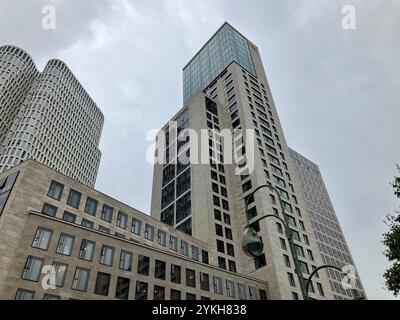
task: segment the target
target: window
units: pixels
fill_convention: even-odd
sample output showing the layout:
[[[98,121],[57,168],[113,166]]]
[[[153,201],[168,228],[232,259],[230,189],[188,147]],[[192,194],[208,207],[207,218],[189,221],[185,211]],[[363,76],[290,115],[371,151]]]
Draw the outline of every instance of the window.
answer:
[[[305,231],[305,226],[303,222],[304,221],[299,221],[300,226],[303,231]]]
[[[225,253],[225,249],[224,242],[220,240],[216,240],[217,244],[217,251],[221,253]]]
[[[146,224],[145,227],[145,238],[152,241],[154,240],[154,227],[148,224]]]
[[[235,287],[234,282],[230,280],[226,280],[226,284],[227,296],[230,297],[231,297],[235,298],[236,294],[235,293]]]
[[[79,254],[79,258],[84,260],[91,261],[92,261],[95,247],[95,242],[89,240],[83,239],[81,243],[80,251]]]
[[[245,284],[238,283],[239,295],[239,299],[242,300],[247,300],[247,297],[246,288]]]
[[[221,221],[222,219],[221,215],[221,211],[216,209],[214,209],[214,216],[216,220]]]
[[[68,198],[67,203],[68,205],[77,209],[79,208],[81,197],[81,193],[72,189],[71,188]]]
[[[118,212],[117,221],[117,226],[123,229],[126,229],[127,227],[128,220],[128,216],[127,214],[120,211]]]
[[[288,279],[290,286],[295,287],[295,282],[293,274],[288,272],[287,275],[288,275]]]
[[[217,224],[215,224],[216,234],[217,235],[223,237],[223,227],[221,225]]]
[[[256,288],[249,286],[250,301],[251,300],[257,300],[257,292]]]
[[[144,282],[138,281],[137,280],[136,285],[135,300],[147,300],[148,298],[148,284]]]
[[[176,237],[172,235],[170,235],[170,249],[177,252],[178,250],[178,241],[177,237]]]
[[[181,283],[181,267],[177,265],[172,264],[171,267],[171,282],[179,284]]]
[[[131,231],[132,233],[140,236],[141,232],[141,221],[135,218],[132,219],[132,224]]]
[[[114,253],[115,249],[113,247],[105,245],[102,246],[102,247],[100,259],[99,263],[107,266],[111,266],[113,265]]]
[[[72,289],[85,292],[87,289],[88,282],[90,273],[90,270],[85,268],[77,267],[75,272],[72,285]]]
[[[166,268],[166,263],[163,261],[159,260],[155,260],[155,278],[165,280]]]
[[[277,222],[276,224],[277,228],[277,230],[280,234],[284,234],[283,233],[282,225],[281,224]]]
[[[74,236],[62,233],[60,236],[60,238],[57,246],[56,253],[62,254],[63,255],[70,256],[72,253],[75,237]]]
[[[71,213],[67,211],[64,211],[63,218],[63,220],[71,223],[75,223],[76,219],[76,215]]]
[[[209,277],[209,275],[205,273],[200,273],[200,286],[201,290],[208,291],[210,290]]]
[[[319,283],[317,283],[317,288],[319,292],[320,295],[323,296],[324,296],[324,293],[322,285]]]
[[[309,269],[307,264],[302,261],[299,261],[300,267],[300,269],[303,273],[308,274],[309,274]]]
[[[98,271],[95,286],[94,293],[98,295],[108,296],[110,283],[111,275],[107,273],[99,272]]]
[[[132,270],[132,266],[133,254],[130,252],[123,250],[121,250],[120,260],[120,264],[119,267],[121,270],[130,271]]]
[[[39,279],[42,269],[44,263],[44,259],[36,257],[30,256],[28,256],[23,272],[22,277],[24,279],[37,282]]]
[[[94,223],[93,222],[86,219],[82,219],[81,225],[84,227],[88,228],[93,229],[94,225]]]
[[[308,236],[307,235],[303,235],[303,238],[306,245],[310,245],[309,244]]]
[[[195,288],[196,286],[195,270],[189,269],[187,267],[186,272],[186,286],[192,287]]]
[[[225,213],[224,214],[224,220],[225,224],[230,225],[231,223],[230,215]]]
[[[284,239],[280,238],[281,249],[286,251],[287,249],[286,243]]]
[[[228,263],[229,271],[234,272],[236,272],[236,265],[234,261],[230,260],[228,260]]]
[[[223,288],[222,279],[219,277],[214,276],[213,279],[214,291],[217,295],[218,294],[222,295],[223,293]]]
[[[234,246],[232,244],[228,243],[226,244],[227,254],[231,256],[235,256],[234,251]]]
[[[199,261],[199,248],[193,245],[192,246],[192,259],[196,261]]]
[[[34,291],[22,289],[18,289],[16,295],[15,300],[33,300],[34,298]]]
[[[263,254],[259,256],[254,259],[255,267],[256,271],[257,270],[267,265],[266,261],[265,254]]]
[[[182,240],[181,241],[181,253],[186,256],[189,256],[189,245],[186,241]]]
[[[181,300],[181,292],[179,290],[171,289],[170,298],[170,300]]]
[[[154,285],[153,301],[154,300],[165,300],[165,287],[160,286],[156,285]]]
[[[291,265],[290,261],[289,256],[285,255],[283,255],[284,262],[286,267],[290,268],[291,266]]]
[[[63,192],[64,187],[62,184],[55,181],[52,181],[47,195],[52,198],[56,200],[60,200]]]
[[[225,237],[229,240],[233,240],[233,237],[232,230],[228,228],[225,228]]]
[[[57,262],[53,262],[53,266],[55,270],[56,276],[56,283],[55,283],[57,287],[63,287],[64,285],[67,268],[68,267],[66,264]]]
[[[292,292],[292,296],[293,300],[299,300],[299,297],[297,293],[296,292]]]
[[[117,280],[117,282],[115,294],[115,298],[124,300],[128,300],[129,295],[130,279],[123,277],[118,277]]]
[[[146,256],[139,255],[138,260],[138,266],[137,273],[140,274],[145,275],[149,275],[149,272],[150,258]]]
[[[294,245],[296,253],[298,256],[305,257],[304,251],[302,247],[298,245],[294,244],[296,245]]]
[[[103,233],[110,234],[110,228],[100,225],[99,224],[98,230]]]
[[[97,211],[98,201],[89,197],[87,197],[85,208],[85,212],[93,216],[95,216]]]
[[[186,293],[186,300],[196,300],[196,295],[191,293]]]
[[[225,270],[226,268],[226,259],[222,257],[218,257],[218,267]]]
[[[314,259],[313,254],[311,250],[307,249],[307,253],[310,260],[314,261]]]
[[[207,251],[203,250],[202,251],[202,262],[206,264],[210,263],[209,262],[209,256]]]
[[[112,221],[113,211],[114,210],[113,208],[109,206],[104,204],[102,210],[101,219],[107,222],[111,222]]]
[[[57,207],[54,206],[47,203],[46,202],[43,206],[42,211],[43,214],[53,217],[55,217],[57,212]]]
[[[52,230],[39,227],[36,232],[35,236],[33,240],[32,247],[33,247],[44,250],[48,250],[53,231]]]
[[[267,295],[265,290],[259,289],[260,299],[261,300],[267,300]]]
[[[164,246],[166,246],[166,232],[162,231],[163,230],[158,230],[158,244]]]

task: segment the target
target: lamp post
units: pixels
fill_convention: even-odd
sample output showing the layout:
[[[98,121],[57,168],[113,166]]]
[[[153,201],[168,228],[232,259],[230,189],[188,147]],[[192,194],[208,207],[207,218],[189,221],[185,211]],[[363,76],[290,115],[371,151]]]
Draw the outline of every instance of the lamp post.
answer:
[[[255,229],[251,226],[253,225],[261,220],[272,217],[279,220],[283,224],[286,237],[288,239],[290,251],[293,259],[295,272],[298,278],[299,284],[302,294],[304,300],[309,300],[308,290],[313,277],[319,270],[327,268],[332,268],[342,272],[341,268],[331,265],[323,265],[317,268],[312,272],[307,280],[303,277],[293,239],[293,233],[289,226],[289,222],[285,210],[281,196],[278,190],[270,184],[265,184],[256,188],[246,200],[245,205],[246,216],[248,213],[248,208],[251,198],[254,197],[255,193],[261,189],[268,188],[277,194],[280,206],[283,216],[283,218],[278,215],[273,214],[269,214],[253,220],[248,223],[244,231],[242,238],[242,247],[246,254],[253,257],[257,257],[261,255],[263,251],[263,244]]]

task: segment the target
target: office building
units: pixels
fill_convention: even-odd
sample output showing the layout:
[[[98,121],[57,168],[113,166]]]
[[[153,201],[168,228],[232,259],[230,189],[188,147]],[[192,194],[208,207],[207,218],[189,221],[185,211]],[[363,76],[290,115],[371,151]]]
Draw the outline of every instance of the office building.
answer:
[[[0,174],[0,273],[0,299],[41,300],[89,299],[150,300],[207,300],[211,299],[242,300],[267,300],[268,284],[253,277],[223,270],[212,264],[214,253],[206,243],[188,235],[33,160],[29,160]]]
[[[94,187],[101,156],[99,145],[104,119],[103,114],[64,62],[56,59],[50,60],[44,68],[43,72],[38,71],[31,57],[24,51],[14,46],[0,46],[0,173],[28,159],[34,159],[71,177],[89,186]]]
[[[324,264],[333,265],[341,269],[345,266],[353,266],[356,271],[355,265],[331,201],[319,168],[316,164],[294,150],[289,149],[300,183],[301,190],[311,219],[313,230],[322,258]],[[361,297],[366,297],[360,278],[357,272],[356,273],[356,290],[344,289],[341,284],[343,276],[339,271],[332,269],[326,269],[329,279],[329,283],[335,299],[351,299]]]

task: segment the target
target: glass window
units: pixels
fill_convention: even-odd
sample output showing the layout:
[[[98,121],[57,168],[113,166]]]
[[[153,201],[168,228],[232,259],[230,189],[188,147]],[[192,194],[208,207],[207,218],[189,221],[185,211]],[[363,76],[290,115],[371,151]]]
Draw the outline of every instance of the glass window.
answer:
[[[35,292],[30,290],[20,289],[18,289],[16,295],[15,300],[33,300]]]
[[[234,261],[230,260],[228,260],[228,265],[229,271],[234,272],[236,272],[236,263]]]
[[[196,246],[192,245],[192,259],[198,261],[199,261],[199,248]]]
[[[54,199],[59,200],[61,199],[62,194],[64,187],[62,184],[55,181],[52,181],[48,192],[48,196]]]
[[[36,257],[30,256],[28,256],[23,272],[22,277],[24,279],[32,281],[39,281],[39,279],[42,269],[44,263],[44,259]]]
[[[200,273],[200,286],[201,290],[208,291],[210,290],[209,277],[209,275],[205,273]]]
[[[138,266],[137,273],[140,274],[145,275],[149,275],[149,272],[150,258],[146,256],[139,255],[138,260]]]
[[[207,251],[203,250],[202,251],[202,262],[206,264],[209,264],[209,256]]]
[[[48,250],[53,231],[52,230],[39,227],[36,232],[35,236],[33,240],[32,247],[38,248],[39,249]]]
[[[171,289],[170,300],[181,300],[181,291],[173,289]]]
[[[235,291],[235,287],[234,282],[230,280],[226,280],[226,284],[227,294],[228,297],[233,297],[234,299],[236,294]]]
[[[103,245],[102,247],[100,259],[100,264],[111,266],[113,265],[114,253],[115,250],[114,247]]]
[[[55,270],[56,274],[56,286],[59,287],[63,287],[64,285],[67,268],[68,267],[67,264],[57,262],[53,262],[53,266]]]
[[[61,300],[61,297],[57,295],[49,294],[44,294],[43,299],[44,300]]]
[[[117,226],[123,229],[126,229],[127,227],[128,220],[128,216],[127,214],[120,211],[118,212],[117,221]]]
[[[172,235],[170,235],[170,249],[177,252],[178,250],[178,241],[177,237],[176,237]]]
[[[104,204],[102,210],[101,219],[105,221],[110,222],[112,221],[113,211],[114,210],[113,208],[109,206]]]
[[[99,224],[98,230],[101,232],[108,234],[110,234],[110,228],[100,225]]]
[[[214,290],[215,293],[218,294],[222,295],[223,293],[223,288],[222,279],[219,277],[214,276],[213,278]]]
[[[246,288],[245,284],[239,283],[238,282],[239,295],[239,299],[242,300],[247,300],[247,297]]]
[[[148,224],[146,224],[145,229],[145,238],[152,241],[154,240],[154,227]]]
[[[72,189],[71,189],[68,197],[67,204],[70,206],[78,209],[80,204],[81,197],[81,193]]]
[[[181,267],[177,265],[172,264],[171,267],[171,282],[179,284],[181,283]]]
[[[74,236],[62,233],[60,236],[60,238],[57,246],[56,253],[69,256],[72,254],[73,246],[75,237]]]
[[[90,221],[86,219],[82,219],[81,225],[84,227],[88,228],[93,229],[94,225],[94,222]]]
[[[132,233],[140,236],[141,234],[141,221],[135,218],[132,219],[132,224],[131,231]]]
[[[158,285],[154,285],[153,300],[165,300],[165,287],[159,286]]]
[[[225,270],[226,268],[226,259],[222,257],[218,257],[218,267]]]
[[[182,240],[181,241],[181,253],[186,256],[189,256],[189,245],[186,241]]]
[[[260,296],[260,300],[268,300],[267,297],[267,295],[265,290],[259,289]]]
[[[109,290],[111,275],[107,273],[99,272],[98,271],[95,286],[94,293],[98,295],[108,296],[109,292]]]
[[[196,300],[196,295],[191,293],[186,293],[186,300]]]
[[[79,258],[84,260],[91,261],[93,260],[93,256],[95,248],[95,242],[89,240],[83,239],[81,243],[80,251],[79,254]]]
[[[95,216],[97,211],[98,201],[92,198],[88,197],[87,198],[85,208],[85,212],[91,215]]]
[[[120,261],[120,269],[127,271],[131,271],[132,270],[132,266],[133,254],[130,252],[123,250],[121,250]]]
[[[76,219],[76,215],[71,213],[67,211],[64,211],[63,218],[63,220],[71,223],[75,223]]]
[[[57,207],[54,206],[47,203],[46,202],[43,206],[42,211],[43,214],[53,217],[55,217],[57,212]]]
[[[166,263],[164,261],[158,260],[156,258],[155,263],[155,278],[165,280],[166,267]]]
[[[85,292],[87,289],[88,282],[90,273],[90,270],[85,268],[77,267],[75,272],[72,285],[72,289]]]
[[[296,245],[294,245],[296,253],[298,256],[304,257],[305,255],[304,256],[304,251],[302,247],[298,245],[294,244]]]
[[[130,279],[128,278],[123,277],[119,277],[118,276],[117,281],[115,296],[117,299],[128,300],[129,295]]]
[[[187,286],[195,288],[196,286],[195,270],[189,269],[187,267],[186,272],[186,284]]]
[[[138,281],[137,280],[136,285],[135,300],[147,300],[148,298],[148,284],[144,282]]]
[[[257,300],[257,291],[255,287],[249,286],[250,301],[251,300]]]
[[[158,230],[158,244],[163,245],[161,246],[166,246],[166,232],[162,231],[163,230]]]

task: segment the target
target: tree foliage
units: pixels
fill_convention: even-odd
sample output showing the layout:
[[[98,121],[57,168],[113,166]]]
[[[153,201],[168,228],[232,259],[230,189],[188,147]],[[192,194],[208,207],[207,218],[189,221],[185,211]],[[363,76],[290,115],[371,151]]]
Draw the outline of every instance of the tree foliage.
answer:
[[[389,226],[389,231],[383,235],[384,237],[383,243],[387,248],[384,253],[385,255],[392,264],[392,265],[384,274],[385,283],[388,289],[393,292],[396,297],[400,294],[400,211],[395,211],[395,214],[387,215],[385,223]],[[395,177],[393,184],[394,193],[396,197],[400,198],[400,177]],[[397,168],[400,174],[400,167],[398,166]]]

